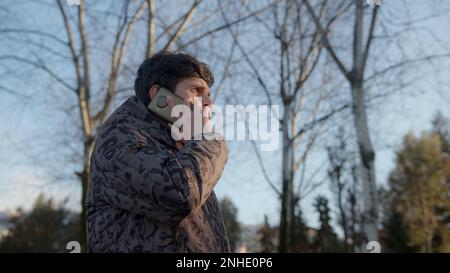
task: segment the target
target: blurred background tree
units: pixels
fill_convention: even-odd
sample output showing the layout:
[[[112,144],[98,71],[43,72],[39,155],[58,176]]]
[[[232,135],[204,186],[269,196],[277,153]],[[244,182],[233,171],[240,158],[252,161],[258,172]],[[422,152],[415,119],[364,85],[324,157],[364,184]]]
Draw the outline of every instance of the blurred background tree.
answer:
[[[225,196],[220,202],[220,206],[222,215],[227,233],[230,245],[232,252],[236,252],[238,244],[240,240],[241,230],[240,225],[237,219],[238,210],[229,197]]]
[[[314,206],[319,215],[320,228],[319,228],[315,244],[316,248],[315,249],[316,252],[335,252],[338,248],[337,236],[332,227],[330,223],[331,219],[330,212],[330,208],[328,203],[328,199],[325,196],[319,195],[316,199]]]
[[[0,242],[0,252],[67,252],[66,246],[69,241],[79,241],[80,232],[79,215],[70,211],[64,207],[65,203],[58,205],[50,198],[46,198],[44,194],[40,194],[37,198],[31,211],[26,212],[19,208],[15,213],[11,214],[10,219],[11,227],[6,235]]]
[[[303,218],[302,212],[299,206],[297,209],[295,213],[295,217],[293,219],[293,224],[294,230],[293,228],[291,243],[291,251],[294,252],[310,252],[311,250],[308,240],[308,228]]]
[[[276,237],[276,232],[275,230],[269,223],[267,215],[265,215],[264,219],[264,223],[258,231],[258,233],[260,236],[261,253],[271,253],[276,252],[276,246],[273,242]]]
[[[450,160],[448,152],[447,131],[443,125],[447,122],[439,115],[435,118],[433,131],[423,133],[419,138],[411,134],[406,135],[403,142],[403,146],[397,153],[396,166],[389,178],[390,189],[387,194],[388,204],[386,231],[387,243],[393,251],[408,251],[417,249],[421,252],[450,252],[450,230],[448,226],[450,209]]]

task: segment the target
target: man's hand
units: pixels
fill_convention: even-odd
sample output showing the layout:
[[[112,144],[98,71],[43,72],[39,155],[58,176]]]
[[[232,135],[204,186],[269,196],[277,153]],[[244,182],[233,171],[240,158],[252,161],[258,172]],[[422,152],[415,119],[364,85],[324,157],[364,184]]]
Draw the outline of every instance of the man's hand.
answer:
[[[193,139],[199,139],[203,139],[203,134],[211,133],[213,132],[211,124],[211,107],[207,105],[203,106],[202,103],[202,99],[197,98],[193,100],[185,100],[185,103],[189,108],[191,110],[190,115],[190,120],[186,121],[190,123],[190,131],[189,135],[184,134],[183,127],[187,125],[185,121],[180,122],[184,124],[179,128],[173,128],[174,124],[169,124],[172,132],[172,136],[179,141],[181,138],[183,144],[187,141]],[[167,99],[168,107],[171,112],[175,105],[173,99],[169,96]],[[183,113],[180,113],[178,120],[183,117]],[[198,119],[198,114],[201,114],[201,119]],[[194,110],[197,113],[194,116]],[[201,136],[198,138],[196,136]],[[200,113],[197,112],[200,111]]]
[[[178,130],[172,130],[172,128],[173,124],[169,123],[168,124],[168,125],[174,138],[180,140],[177,142],[179,142],[183,145],[185,144],[187,140],[184,139],[182,133],[182,128],[181,128]],[[171,112],[172,112],[172,110],[175,105],[172,97],[168,95],[167,100],[168,106]],[[180,118],[182,117],[182,113],[180,111],[180,114],[178,118]],[[181,133],[181,134],[179,133],[180,131]]]
[[[211,133],[213,132],[211,124],[211,112],[212,112],[210,107],[209,106],[205,106],[202,112],[203,112],[202,115],[203,133]]]

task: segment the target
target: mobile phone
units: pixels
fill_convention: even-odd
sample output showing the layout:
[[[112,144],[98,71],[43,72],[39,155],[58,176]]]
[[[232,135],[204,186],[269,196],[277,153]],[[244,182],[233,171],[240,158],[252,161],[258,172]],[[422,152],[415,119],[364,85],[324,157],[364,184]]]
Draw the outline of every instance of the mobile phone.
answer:
[[[171,117],[171,109],[169,109],[167,97],[171,97],[174,103],[174,106],[181,104],[185,104],[184,99],[180,97],[174,93],[163,87],[159,87],[156,95],[147,106],[148,110],[149,110],[168,122],[173,124],[179,117]]]

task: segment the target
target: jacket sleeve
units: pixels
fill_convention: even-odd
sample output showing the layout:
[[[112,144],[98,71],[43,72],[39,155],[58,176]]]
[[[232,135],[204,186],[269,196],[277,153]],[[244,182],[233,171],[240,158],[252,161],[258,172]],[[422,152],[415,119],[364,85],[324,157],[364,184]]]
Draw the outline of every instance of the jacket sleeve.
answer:
[[[221,176],[228,157],[228,150],[224,140],[198,140],[187,142],[174,156],[163,156],[154,146],[146,145],[135,151],[131,150],[122,153],[113,160],[113,177],[104,192],[105,201],[112,205],[131,212],[144,215],[153,220],[173,224],[177,224],[193,211],[202,206],[209,196]]]

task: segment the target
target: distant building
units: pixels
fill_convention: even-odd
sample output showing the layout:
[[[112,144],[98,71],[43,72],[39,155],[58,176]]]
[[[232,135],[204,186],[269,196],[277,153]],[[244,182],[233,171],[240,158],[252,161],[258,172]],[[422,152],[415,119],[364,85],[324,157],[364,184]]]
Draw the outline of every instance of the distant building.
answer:
[[[260,240],[260,236],[257,231],[261,228],[261,225],[241,225],[241,238],[239,243],[235,252],[240,253],[256,253],[261,252]]]
[[[261,229],[262,225],[241,225],[241,239],[237,246],[235,250],[236,253],[258,253],[262,250],[260,241],[262,236],[257,232]],[[308,227],[306,229],[306,236],[307,240],[308,248],[303,251],[305,252],[315,252],[313,245],[318,235],[318,230],[314,228]],[[274,234],[273,239],[273,244],[277,250],[278,242],[278,226],[274,226],[270,228],[273,229]]]

